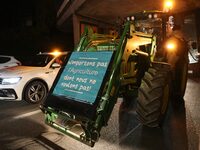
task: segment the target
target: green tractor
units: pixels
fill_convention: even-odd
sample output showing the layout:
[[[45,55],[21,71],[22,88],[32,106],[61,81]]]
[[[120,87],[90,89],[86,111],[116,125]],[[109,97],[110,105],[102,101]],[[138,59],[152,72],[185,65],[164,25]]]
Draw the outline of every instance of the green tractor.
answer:
[[[136,111],[139,120],[144,126],[155,127],[160,126],[166,113],[170,99],[174,96],[182,98],[184,94],[186,82],[186,77],[185,70],[177,66],[173,68],[167,59],[170,58],[169,53],[160,51],[165,51],[164,43],[166,42],[166,28],[164,24],[166,21],[166,14],[159,12],[154,11],[150,12],[143,12],[134,16],[134,20],[130,18],[124,23],[122,34],[107,35],[92,33],[90,29],[86,29],[76,49],[69,54],[64,66],[60,71],[51,89],[47,98],[41,106],[41,110],[44,112],[46,124],[92,147],[98,140],[100,136],[101,127],[106,126],[118,97],[123,96],[124,103],[128,104],[133,100],[137,99]],[[182,74],[180,82],[179,86],[173,85],[172,81],[177,79],[176,75]],[[162,32],[162,34],[153,34],[155,30]],[[156,14],[162,17],[155,17]],[[179,69],[178,73],[174,68]],[[154,18],[148,16],[151,14]],[[179,60],[175,62],[178,64]]]

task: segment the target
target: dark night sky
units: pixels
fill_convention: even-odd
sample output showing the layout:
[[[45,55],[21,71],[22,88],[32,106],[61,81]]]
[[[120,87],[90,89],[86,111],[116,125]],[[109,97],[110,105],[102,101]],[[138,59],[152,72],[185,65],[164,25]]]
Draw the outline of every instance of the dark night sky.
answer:
[[[21,20],[19,19],[22,18],[26,16],[34,13],[35,5],[33,0],[19,0],[15,1],[11,0],[12,1],[5,1],[2,3],[1,1],[0,9],[1,23],[0,27],[5,27],[9,28],[13,26],[16,22],[17,24],[17,20]]]
[[[52,47],[58,45],[64,49],[68,47],[65,44],[64,39],[66,35],[58,30],[55,25],[56,25],[56,12],[58,8],[59,4],[61,4],[62,0],[11,0],[7,1],[1,2],[0,9],[1,24],[0,25],[0,43],[1,45],[0,50],[0,54],[18,55],[21,54],[29,55],[30,54],[37,53],[40,51],[49,51]],[[72,45],[68,46],[72,48]]]

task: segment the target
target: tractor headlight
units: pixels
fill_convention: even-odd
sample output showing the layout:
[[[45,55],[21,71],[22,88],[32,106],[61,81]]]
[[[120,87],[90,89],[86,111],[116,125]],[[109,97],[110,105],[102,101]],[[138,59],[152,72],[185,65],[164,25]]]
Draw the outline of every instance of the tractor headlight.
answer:
[[[135,17],[133,16],[131,16],[131,21],[134,21],[135,19]]]
[[[16,84],[21,80],[21,77],[15,77],[11,78],[3,78],[1,84],[5,85],[9,85]]]
[[[135,19],[135,17],[134,16],[130,16],[125,19],[128,21],[134,21]]]
[[[165,47],[168,52],[172,52],[176,51],[177,47],[177,44],[173,41],[169,41],[167,42]]]
[[[149,14],[148,17],[150,19],[152,19],[152,14]]]

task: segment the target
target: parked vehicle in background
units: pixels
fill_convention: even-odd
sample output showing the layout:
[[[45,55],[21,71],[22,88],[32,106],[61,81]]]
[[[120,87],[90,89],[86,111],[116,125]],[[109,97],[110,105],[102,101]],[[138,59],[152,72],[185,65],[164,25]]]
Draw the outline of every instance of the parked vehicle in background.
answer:
[[[45,99],[49,90],[50,89],[57,74],[61,67],[61,63],[60,65],[57,60],[60,59],[60,61],[64,61],[67,56],[67,52],[51,52],[49,53],[41,53],[35,56],[31,56],[29,61],[25,63],[21,66],[17,66],[0,70],[0,100],[21,100],[23,99],[30,103],[34,103],[32,104],[38,103]]]
[[[14,56],[0,55],[0,69],[2,69],[10,67],[17,66],[21,65],[21,62],[17,60]]]

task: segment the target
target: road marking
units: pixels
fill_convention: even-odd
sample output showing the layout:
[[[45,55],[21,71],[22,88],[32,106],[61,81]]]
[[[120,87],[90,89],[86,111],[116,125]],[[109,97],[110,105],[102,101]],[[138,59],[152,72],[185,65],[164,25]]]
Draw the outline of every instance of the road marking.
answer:
[[[11,119],[20,119],[30,116],[40,113],[41,113],[41,110],[37,110],[35,111],[29,112],[21,115],[15,116]]]
[[[139,123],[136,127],[132,129],[126,134],[120,138],[119,143],[121,143],[130,135],[139,127],[143,124]]]

